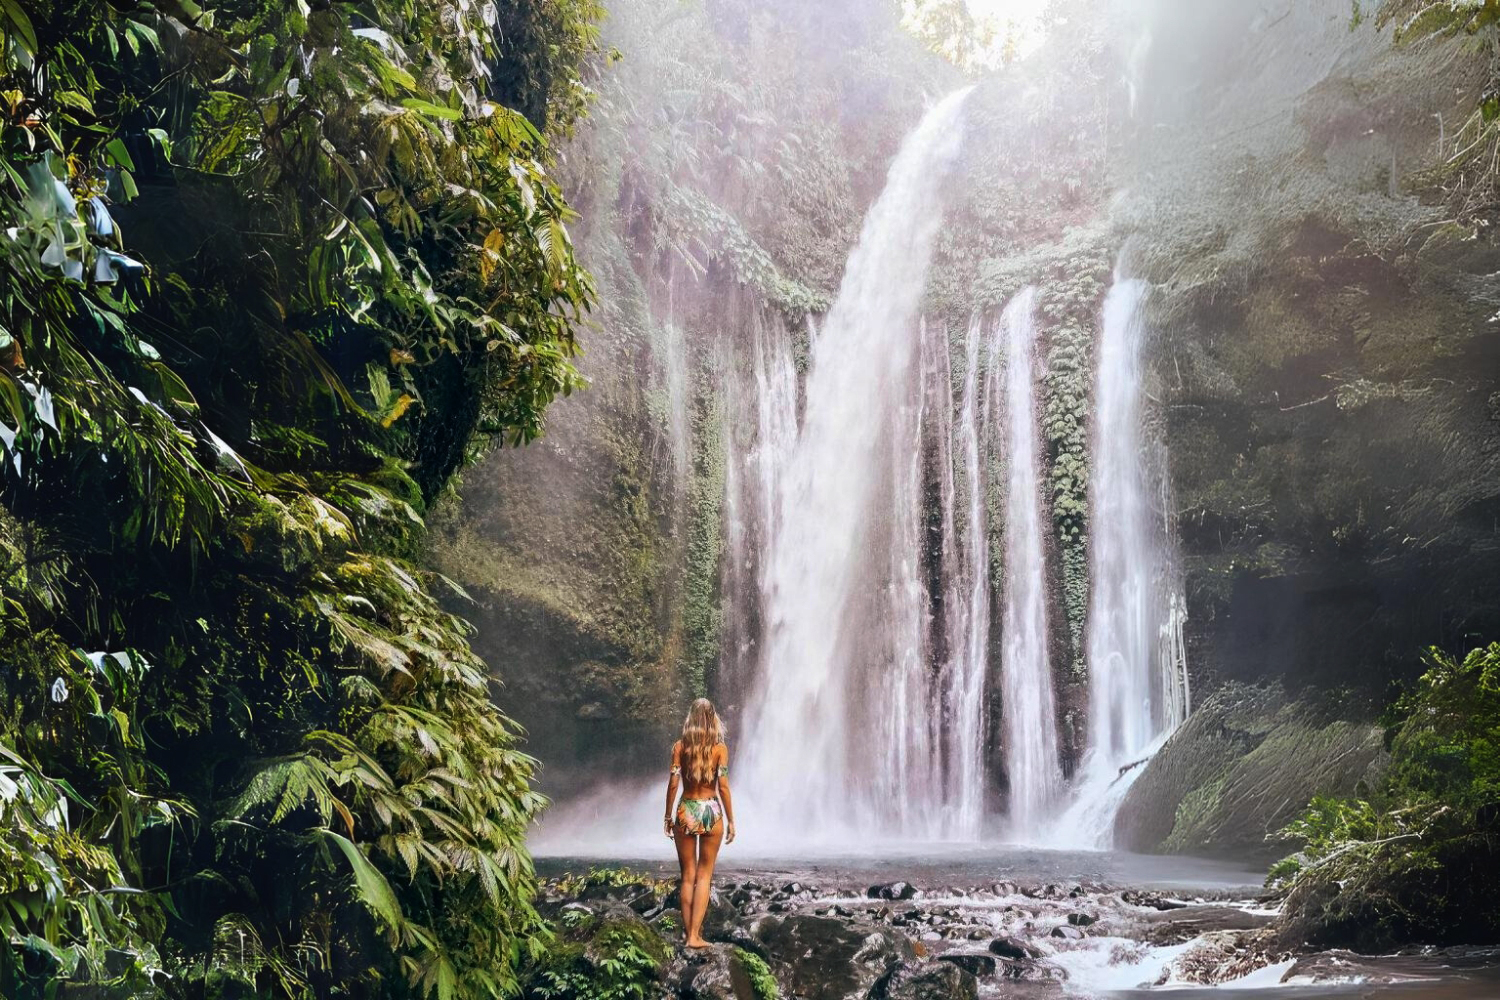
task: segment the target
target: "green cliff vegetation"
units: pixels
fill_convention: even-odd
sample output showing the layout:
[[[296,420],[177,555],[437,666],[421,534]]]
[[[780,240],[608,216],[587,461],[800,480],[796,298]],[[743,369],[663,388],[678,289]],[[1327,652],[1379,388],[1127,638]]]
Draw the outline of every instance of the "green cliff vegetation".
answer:
[[[489,671],[468,646],[466,626],[436,603],[449,584],[408,561],[422,548],[424,514],[456,470],[488,442],[535,438],[550,400],[578,386],[572,333],[594,292],[574,258],[543,132],[567,133],[588,95],[577,66],[597,45],[593,0],[333,3],[0,2],[0,856],[0,993],[16,999],[96,988],[129,997],[485,997],[506,994],[542,939],[524,830],[543,800],[530,788],[533,760],[516,750],[516,727],[491,703]]]
[[[1428,671],[1388,712],[1387,742],[1392,757],[1382,779],[1373,786],[1362,784],[1354,798],[1315,798],[1306,811],[1282,831],[1283,837],[1303,841],[1303,849],[1272,867],[1267,884],[1286,896],[1286,934],[1309,946],[1350,946],[1370,952],[1413,943],[1490,943],[1500,937],[1500,686],[1500,644],[1490,644],[1459,659],[1433,649],[1427,657]]]

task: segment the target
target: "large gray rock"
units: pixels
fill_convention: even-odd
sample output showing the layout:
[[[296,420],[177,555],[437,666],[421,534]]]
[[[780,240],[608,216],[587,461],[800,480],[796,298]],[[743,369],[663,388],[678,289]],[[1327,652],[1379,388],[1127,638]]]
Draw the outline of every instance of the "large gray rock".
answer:
[[[865,921],[796,914],[762,916],[748,928],[753,949],[765,957],[780,976],[784,975],[791,994],[806,1000],[864,1000],[873,986],[899,965],[916,961],[917,955],[913,942],[900,932]]]
[[[934,961],[917,964],[904,964],[895,968],[874,986],[869,994],[870,1000],[976,1000],[978,993],[977,981],[974,976],[951,962]]]
[[[690,954],[681,972],[677,994],[682,1000],[758,1000],[752,982],[743,962],[733,947],[726,945],[716,945],[711,948]]]
[[[1115,820],[1116,843],[1127,849],[1149,853],[1182,853],[1270,859],[1289,853],[1287,846],[1266,840],[1298,815],[1314,795],[1350,795],[1361,781],[1374,784],[1384,760],[1381,728],[1372,721],[1351,721],[1327,709],[1292,699],[1278,687],[1253,688],[1235,684],[1218,691],[1202,704],[1149,762],[1128,792]]]

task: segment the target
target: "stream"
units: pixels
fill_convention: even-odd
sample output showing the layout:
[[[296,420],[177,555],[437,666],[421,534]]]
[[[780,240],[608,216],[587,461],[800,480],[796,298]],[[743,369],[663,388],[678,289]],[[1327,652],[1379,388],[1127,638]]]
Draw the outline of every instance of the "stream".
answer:
[[[1056,851],[1024,846],[913,845],[877,855],[814,851],[801,858],[758,857],[729,846],[720,858],[705,936],[761,952],[777,970],[776,946],[762,947],[761,923],[834,918],[860,933],[889,927],[911,939],[921,956],[955,963],[976,976],[980,998],[1131,998],[1169,993],[1178,998],[1409,998],[1413,1000],[1493,1000],[1500,995],[1500,949],[1425,949],[1378,957],[1335,951],[1288,955],[1268,953],[1252,941],[1277,915],[1260,900],[1262,873],[1230,862],[1107,851]],[[537,870],[546,879],[603,867],[625,868],[670,882],[678,870],[666,843],[655,857],[609,858],[556,855],[537,857]],[[790,957],[792,986],[784,997],[826,999],[815,962],[839,960],[812,947]],[[675,894],[669,890],[655,900],[630,903],[648,919],[675,917]]]

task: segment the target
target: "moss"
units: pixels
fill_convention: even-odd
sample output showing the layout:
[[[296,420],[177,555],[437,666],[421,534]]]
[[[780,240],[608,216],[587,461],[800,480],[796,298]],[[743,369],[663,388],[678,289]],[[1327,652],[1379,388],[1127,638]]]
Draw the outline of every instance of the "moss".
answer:
[[[719,656],[722,616],[719,588],[719,568],[723,537],[721,518],[726,478],[723,403],[722,395],[706,387],[695,438],[701,443],[689,490],[689,535],[684,586],[682,622],[685,636],[685,661],[681,673],[686,691],[695,698],[708,695],[708,679]]]
[[[1200,845],[1197,840],[1204,828],[1211,826],[1221,807],[1221,801],[1227,778],[1221,777],[1214,781],[1191,789],[1177,805],[1172,831],[1160,846],[1165,853],[1182,853]]]
[[[1326,703],[1291,699],[1281,690],[1228,684],[1208,698],[1147,765],[1122,804],[1115,833],[1123,845],[1133,850],[1272,858],[1281,850],[1266,839],[1291,820],[1314,796],[1346,793],[1377,776],[1384,760],[1380,732],[1356,701],[1329,694]]]
[[[779,987],[768,965],[760,956],[741,948],[735,947],[736,959],[748,978],[756,1000],[780,1000]]]

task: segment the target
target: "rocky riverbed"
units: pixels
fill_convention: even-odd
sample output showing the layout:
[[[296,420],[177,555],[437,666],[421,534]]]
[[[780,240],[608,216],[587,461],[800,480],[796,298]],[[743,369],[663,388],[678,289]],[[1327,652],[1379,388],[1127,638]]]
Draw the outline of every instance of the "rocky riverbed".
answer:
[[[1281,938],[1273,909],[1241,892],[1176,893],[1075,881],[997,882],[956,886],[904,881],[856,884],[846,879],[813,883],[781,872],[730,873],[718,881],[704,932],[713,947],[693,952],[684,950],[674,880],[613,869],[548,879],[540,906],[561,927],[560,940],[581,975],[609,960],[623,941],[652,958],[647,996],[691,1000],[975,1000],[987,997],[1028,998],[1117,996],[1157,988],[1232,994],[1255,988],[1259,996],[1343,996],[1353,986],[1360,996],[1475,998],[1500,996],[1497,956],[1490,953],[1431,953],[1375,960],[1339,953],[1301,954]]]

